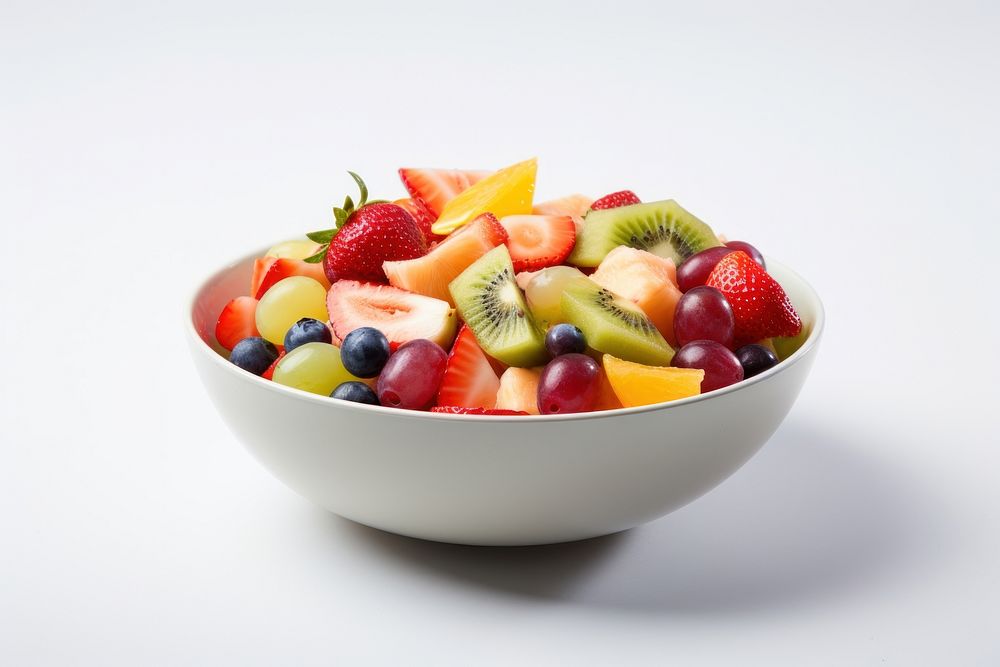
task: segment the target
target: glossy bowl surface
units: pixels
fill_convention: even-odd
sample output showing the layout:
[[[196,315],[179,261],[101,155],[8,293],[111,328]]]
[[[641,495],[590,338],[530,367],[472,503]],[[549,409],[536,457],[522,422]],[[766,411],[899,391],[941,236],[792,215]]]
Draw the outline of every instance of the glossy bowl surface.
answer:
[[[343,402],[278,385],[241,370],[220,356],[213,332],[219,312],[230,299],[246,293],[256,253],[239,260],[206,279],[196,290],[184,318],[193,359],[211,400],[230,429],[257,460],[290,488],[317,504],[348,519],[394,533],[437,541],[482,545],[526,545],[576,540],[625,530],[669,513],[707,492],[736,471],[768,440],[791,408],[812,366],[823,328],[823,306],[813,289],[793,271],[768,257],[769,271],[784,287],[811,333],[800,349],[773,369],[739,384],[696,397],[659,405],[583,414],[524,417],[474,417],[415,412]]]

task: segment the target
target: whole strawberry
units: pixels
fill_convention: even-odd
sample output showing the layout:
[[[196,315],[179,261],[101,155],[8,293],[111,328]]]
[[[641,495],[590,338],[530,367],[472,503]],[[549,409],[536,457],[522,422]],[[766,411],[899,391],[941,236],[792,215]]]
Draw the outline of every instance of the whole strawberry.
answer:
[[[342,207],[333,207],[336,225],[333,229],[307,234],[308,238],[322,245],[318,252],[305,261],[313,263],[323,262],[324,272],[331,283],[344,279],[384,283],[386,279],[382,266],[383,262],[413,259],[425,255],[427,251],[424,237],[412,215],[400,206],[384,201],[368,202],[368,190],[362,179],[355,173],[349,172],[360,188],[360,199],[357,207],[348,195]]]
[[[711,272],[705,284],[721,291],[731,305],[735,318],[735,347],[756,342],[766,338],[779,336],[783,337],[799,335],[803,324],[784,290],[763,268],[744,252],[738,250],[723,257]]]

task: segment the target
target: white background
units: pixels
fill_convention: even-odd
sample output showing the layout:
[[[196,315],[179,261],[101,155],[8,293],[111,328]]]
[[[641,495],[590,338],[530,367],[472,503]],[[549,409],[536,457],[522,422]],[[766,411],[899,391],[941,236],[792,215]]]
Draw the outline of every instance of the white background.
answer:
[[[163,3],[46,3],[4,0],[0,7],[0,377],[0,663],[12,665],[435,663],[849,665],[999,664],[1000,510],[996,273],[1000,218],[1000,13],[994,3],[765,4],[485,3],[477,8],[421,2],[398,7],[373,3]],[[743,238],[797,268],[824,296],[830,325],[813,376],[785,424],[760,454],[720,488],[669,517],[619,536],[564,546],[498,550],[429,544],[371,531],[319,511],[281,486],[243,452],[210,407],[187,358],[180,321],[188,289],[209,271],[248,250],[331,223],[330,207],[354,188],[344,170],[363,173],[377,196],[402,196],[394,171],[399,166],[497,167],[534,155],[540,157],[539,197],[632,188],[647,200],[671,196],[730,237]]]

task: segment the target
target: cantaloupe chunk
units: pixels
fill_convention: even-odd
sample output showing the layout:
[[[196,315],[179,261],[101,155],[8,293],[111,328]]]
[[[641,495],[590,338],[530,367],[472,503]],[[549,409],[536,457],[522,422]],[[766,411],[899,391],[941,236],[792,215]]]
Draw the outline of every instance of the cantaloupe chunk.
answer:
[[[676,347],[677,342],[673,329],[673,321],[677,303],[682,295],[676,284],[676,268],[671,260],[659,257],[648,252],[621,245],[610,252],[590,277],[601,286],[635,303],[650,319],[671,346]]]
[[[540,414],[537,404],[537,391],[542,372],[542,368],[526,368],[510,367],[500,376],[500,388],[497,395],[496,409],[502,409],[523,411],[533,415]]]

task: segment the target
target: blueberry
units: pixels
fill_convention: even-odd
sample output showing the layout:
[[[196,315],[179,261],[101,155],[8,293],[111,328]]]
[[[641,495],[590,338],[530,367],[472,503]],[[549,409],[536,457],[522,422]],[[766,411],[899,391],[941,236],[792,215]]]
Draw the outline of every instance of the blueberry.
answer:
[[[234,346],[228,359],[239,367],[258,376],[268,369],[273,362],[278,358],[278,351],[273,344],[261,337],[249,337],[241,340]]]
[[[556,325],[549,329],[545,337],[545,345],[547,350],[552,357],[556,357],[567,354],[585,352],[587,346],[583,333],[578,327],[566,323]]]
[[[743,368],[744,372],[744,379],[757,375],[779,363],[779,360],[775,353],[766,347],[758,344],[750,344],[737,349],[735,353]]]
[[[367,385],[358,381],[348,381],[337,386],[331,394],[332,397],[337,399],[354,402],[375,405],[379,405],[379,401],[374,391]]]
[[[344,339],[341,348],[341,356],[344,366],[352,375],[362,378],[370,378],[378,376],[388,360],[391,352],[388,340],[379,330],[371,327],[361,327],[350,332]]]
[[[284,346],[286,353],[304,344],[312,342],[332,343],[332,335],[330,329],[325,323],[315,319],[309,318],[303,318],[294,324],[286,333],[284,340]]]

